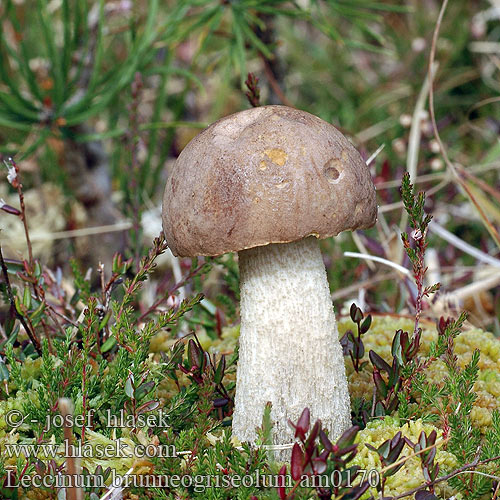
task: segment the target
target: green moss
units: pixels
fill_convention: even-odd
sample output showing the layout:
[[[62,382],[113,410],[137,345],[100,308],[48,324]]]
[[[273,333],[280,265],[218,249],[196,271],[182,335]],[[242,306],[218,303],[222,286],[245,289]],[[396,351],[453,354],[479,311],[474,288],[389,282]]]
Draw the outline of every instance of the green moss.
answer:
[[[471,414],[472,422],[483,434],[491,424],[491,411],[500,407],[500,341],[491,333],[475,328],[464,330],[455,340],[455,352],[461,369],[468,363],[475,348],[480,349],[479,376],[474,388],[477,395],[477,399]],[[387,361],[392,360],[391,349],[392,340],[396,330],[401,329],[412,333],[414,325],[413,319],[404,317],[374,315],[370,330],[363,337],[365,348],[365,360],[368,360],[369,351],[373,350]],[[367,400],[371,400],[373,387],[371,364],[361,373],[356,373],[353,369],[351,360],[346,357],[346,370],[348,378],[351,397],[363,397]],[[431,322],[422,322],[421,356],[428,356],[430,343],[437,340],[437,329]],[[426,373],[428,379],[440,385],[448,373],[445,365],[440,359],[431,364]],[[342,318],[338,323],[340,337],[349,329],[355,330],[355,324],[348,318]]]
[[[402,424],[397,417],[386,417],[383,419],[369,422],[366,428],[358,433],[356,440],[359,445],[357,454],[352,463],[368,471],[375,469],[380,471],[381,465],[378,455],[365,446],[366,442],[376,447],[380,446],[385,440],[390,439],[399,431],[413,442],[417,442],[422,430],[428,435],[434,430],[438,433],[437,443],[441,441],[442,431],[431,425],[425,424],[420,420],[412,421]],[[412,457],[406,461],[404,466],[395,474],[387,478],[385,490],[385,495],[397,495],[421,485],[425,482],[418,457]],[[435,461],[440,465],[441,475],[457,467],[457,461],[453,454],[443,451],[438,445]],[[441,483],[437,490],[438,494],[448,497],[456,493]],[[406,445],[400,457],[412,455],[413,451]],[[371,488],[362,498],[369,498],[370,494],[377,496],[376,488]],[[454,498],[461,499],[461,495]]]

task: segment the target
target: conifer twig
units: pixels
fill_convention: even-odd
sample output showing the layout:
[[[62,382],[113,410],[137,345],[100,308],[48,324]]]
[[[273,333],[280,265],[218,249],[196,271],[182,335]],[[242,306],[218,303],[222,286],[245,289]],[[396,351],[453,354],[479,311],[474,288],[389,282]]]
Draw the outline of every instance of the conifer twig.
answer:
[[[27,246],[30,267],[33,267],[34,260],[33,259],[32,247],[26,217],[26,212],[24,200],[24,193],[23,193],[19,167],[13,159],[10,156],[4,163],[8,170],[7,180],[17,191],[19,199],[21,212],[19,216],[23,224]]]

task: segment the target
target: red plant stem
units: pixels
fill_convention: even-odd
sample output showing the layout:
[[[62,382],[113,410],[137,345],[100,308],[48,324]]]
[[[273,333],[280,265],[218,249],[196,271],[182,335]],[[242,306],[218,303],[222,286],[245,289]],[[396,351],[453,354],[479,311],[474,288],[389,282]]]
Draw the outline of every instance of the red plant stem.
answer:
[[[30,463],[28,458],[26,458],[26,463],[21,472],[19,478],[18,482],[21,481],[21,480],[25,474]]]
[[[186,470],[188,471],[192,470],[192,466],[194,461],[197,457],[198,450],[201,438],[200,437],[200,436],[204,436],[210,429],[211,426],[207,424],[208,425],[205,425],[200,434],[201,435],[196,438],[193,448],[189,457],[186,463]],[[210,408],[209,412],[204,412],[207,416],[212,410],[212,408]]]
[[[92,315],[89,310],[89,315],[87,321],[85,340],[84,348],[82,353],[83,357],[82,376],[82,409],[83,421],[81,435],[81,442],[83,446],[85,438],[86,423],[87,413],[87,397],[86,393],[87,371],[87,363],[89,351],[89,337],[91,333],[92,323]]]
[[[9,158],[5,162],[10,171],[10,167],[14,168],[15,173],[15,177],[11,180],[9,178],[9,181],[13,187],[17,190],[20,203],[21,212],[19,216],[23,224],[28,251],[30,267],[33,267],[34,262],[33,257],[31,241],[29,235],[29,231],[27,223],[25,206],[24,199],[24,194],[22,190],[23,186],[22,186],[20,174],[20,170],[13,158]]]
[[[81,435],[81,442],[83,446],[85,438],[85,431],[86,427],[85,426],[87,409],[86,406],[87,401],[86,394],[86,356],[84,356],[82,371],[82,407],[83,421]]]
[[[418,254],[419,263],[418,261],[418,268],[414,270],[414,275],[417,288],[417,292],[415,310],[415,324],[414,328],[413,337],[416,336],[418,331],[420,318],[422,311],[423,287],[423,279],[426,271],[424,259],[425,251],[426,247],[425,238],[425,234],[424,233],[417,242]]]
[[[294,494],[298,487],[301,483],[301,479],[300,479],[298,480],[297,480],[291,491],[286,495],[286,500],[291,500],[294,498]]]
[[[154,303],[139,317],[139,321],[143,321],[148,315],[156,311],[159,306],[164,302],[168,300],[169,296],[178,289],[185,285],[187,281],[197,274],[205,265],[207,263],[203,263],[188,274],[181,280],[177,283],[169,290],[167,294],[159,299]]]
[[[12,182],[13,187],[17,189],[20,205],[21,212],[19,216],[23,224],[28,252],[29,264],[30,273],[33,271],[34,265],[34,261],[31,242],[29,234],[29,230],[26,215],[26,209],[24,199],[23,186],[21,182],[20,170],[16,162],[11,157],[8,161],[12,166],[15,169],[16,177]],[[45,321],[42,318],[41,323],[47,338],[49,350],[52,354],[53,350],[50,335]],[[38,288],[38,278],[35,283],[32,283],[32,287],[36,298],[41,299]],[[30,322],[31,331],[32,335],[35,336],[34,329]],[[31,335],[29,331],[27,332],[31,340]],[[29,323],[29,318],[27,314],[26,315]],[[43,296],[41,300],[44,300]]]
[[[23,316],[16,309],[14,296],[12,290],[8,273],[7,267],[4,260],[2,251],[0,245],[0,263],[2,270],[2,272],[6,286],[7,294],[9,298],[11,310],[16,316],[19,320],[23,326],[35,349],[40,357],[42,354],[40,343],[34,331],[30,329]]]
[[[264,71],[269,82],[273,90],[276,94],[280,100],[283,105],[294,108],[295,107],[291,101],[286,97],[274,75],[271,67],[267,58],[262,54],[260,54],[262,61],[264,65]]]
[[[32,248],[26,216],[26,213],[24,199],[24,194],[22,190],[22,185],[20,181],[19,169],[16,163],[13,160],[12,163],[15,168],[18,180],[17,185],[17,190],[20,203],[21,213],[20,217],[23,223],[28,252],[30,267],[32,267],[34,262],[33,257]]]

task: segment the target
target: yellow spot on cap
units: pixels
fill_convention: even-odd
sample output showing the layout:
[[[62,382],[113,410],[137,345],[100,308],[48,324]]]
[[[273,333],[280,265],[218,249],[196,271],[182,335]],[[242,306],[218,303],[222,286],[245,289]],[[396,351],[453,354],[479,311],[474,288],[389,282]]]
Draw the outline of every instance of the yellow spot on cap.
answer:
[[[268,150],[263,151],[267,157],[274,163],[280,166],[284,165],[287,159],[288,155],[281,149],[272,149]]]
[[[266,170],[267,166],[266,168],[266,162],[263,160],[262,160],[259,165],[259,168],[262,170]]]

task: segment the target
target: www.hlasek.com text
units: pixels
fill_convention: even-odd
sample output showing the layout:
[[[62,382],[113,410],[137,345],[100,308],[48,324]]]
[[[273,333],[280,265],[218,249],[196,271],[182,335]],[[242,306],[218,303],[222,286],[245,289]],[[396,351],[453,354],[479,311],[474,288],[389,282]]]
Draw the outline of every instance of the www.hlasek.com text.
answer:
[[[45,457],[49,459],[62,458],[94,458],[99,459],[130,458],[150,458],[154,457],[165,458],[174,458],[178,456],[174,445],[160,445],[147,444],[149,445],[137,444],[131,445],[119,439],[110,443],[95,443],[89,442],[83,443],[70,444],[66,441],[61,444],[50,443],[40,444],[5,444],[2,453],[5,458],[16,458],[22,456],[29,458],[34,458]]]

